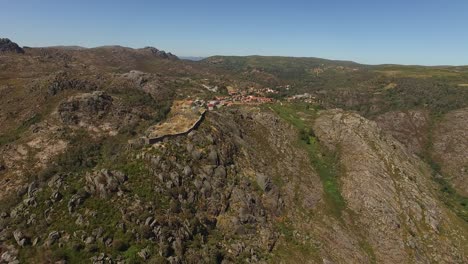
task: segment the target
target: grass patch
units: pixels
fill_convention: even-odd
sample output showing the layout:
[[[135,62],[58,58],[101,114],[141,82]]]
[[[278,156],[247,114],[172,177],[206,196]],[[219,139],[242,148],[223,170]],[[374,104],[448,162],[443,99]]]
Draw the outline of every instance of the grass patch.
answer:
[[[138,256],[138,252],[140,251],[140,248],[134,245],[132,245],[123,253],[125,254],[123,254],[126,261],[126,263],[140,263],[139,260],[140,260]]]
[[[300,103],[299,103],[289,104],[291,103],[273,104],[269,104],[265,106],[272,110],[282,118],[300,130],[307,128],[306,120],[315,119],[316,111],[318,110],[318,106],[313,105],[305,103]]]
[[[384,69],[375,70],[375,72],[383,74],[388,77],[399,77],[418,78],[451,77],[456,77],[460,76],[460,73],[450,69],[438,68],[423,67],[417,66],[403,66],[400,65],[396,66],[379,66]]]
[[[363,240],[364,241],[360,241],[359,245],[364,251],[365,252],[366,252],[370,259],[370,263],[377,263],[375,253],[372,247],[367,241]]]
[[[432,150],[432,143],[428,143],[425,147],[423,153],[421,157],[430,167],[432,171],[432,179],[438,184],[439,190],[439,199],[451,210],[459,217],[464,221],[468,223],[468,198],[458,193],[446,179],[442,177],[441,166],[432,158],[430,154]],[[442,117],[439,115],[432,117],[431,131],[433,129],[434,123],[438,121]],[[429,142],[432,142],[432,134],[430,134]]]
[[[116,167],[116,169],[122,171],[128,176],[128,180],[129,188],[136,194],[141,198],[145,200],[152,200],[155,194],[153,190],[154,182],[153,177],[150,172],[145,165],[140,159],[136,161],[128,161],[122,165]]]
[[[310,136],[308,141],[301,140],[301,145],[306,149],[309,154],[312,163],[314,167],[317,171],[319,175],[322,182],[325,195],[325,200],[329,206],[329,208],[334,216],[340,217],[342,210],[346,207],[345,202],[342,196],[339,188],[338,179],[338,161],[336,156],[323,149],[318,142],[316,138]]]
[[[285,104],[281,105],[277,104],[273,104],[268,106],[282,118],[294,126],[299,129],[298,142],[299,146],[306,150],[309,155],[312,164],[319,175],[322,182],[325,196],[325,201],[327,202],[328,208],[333,215],[339,218],[346,205],[339,188],[338,179],[339,170],[337,158],[335,154],[330,152],[320,145],[314,134],[312,129],[307,126],[316,117],[317,108],[312,105],[306,104]]]
[[[439,184],[440,188],[440,196],[443,202],[458,216],[466,222],[468,222],[468,197],[462,196],[452,187],[448,181],[443,178],[438,177],[433,179]]]
[[[287,220],[284,220],[277,223],[276,228],[280,233],[284,239],[283,244],[277,247],[268,258],[268,262],[275,263],[280,262],[285,259],[289,259],[291,263],[308,262],[313,259],[317,263],[321,262],[321,260],[319,252],[319,248],[310,241],[300,241],[294,237],[294,232],[295,230],[291,223]]]
[[[34,116],[30,118],[25,121],[18,127],[14,130],[9,133],[4,135],[0,135],[0,146],[13,142],[20,138],[21,134],[22,134],[33,125],[41,121],[42,119],[42,115],[40,114],[35,114]]]

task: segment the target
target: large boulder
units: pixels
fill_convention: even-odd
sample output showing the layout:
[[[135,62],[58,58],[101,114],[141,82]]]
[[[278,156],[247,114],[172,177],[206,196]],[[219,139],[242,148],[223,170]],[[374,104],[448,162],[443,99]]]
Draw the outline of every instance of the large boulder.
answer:
[[[267,176],[261,173],[257,173],[256,175],[256,179],[257,183],[261,189],[265,192],[267,192],[271,190],[272,188],[272,184],[271,179]]]
[[[85,176],[87,184],[87,191],[90,193],[95,194],[103,198],[109,194],[118,191],[120,185],[124,183],[127,179],[127,177],[124,173],[117,171],[111,171],[104,169],[96,172],[88,173]]]
[[[136,84],[139,85],[141,85],[145,83],[149,80],[150,76],[150,74],[140,71],[136,70],[132,70],[129,72],[121,75],[121,76],[126,79],[130,80]]]
[[[9,246],[5,248],[1,248],[0,264],[1,263],[7,263],[11,264],[16,263],[14,264],[20,263],[17,259],[18,251],[16,248],[10,245],[11,246]]]
[[[18,245],[22,247],[26,246],[28,242],[28,238],[26,237],[22,231],[18,230],[17,230],[13,232],[14,239],[15,239]]]

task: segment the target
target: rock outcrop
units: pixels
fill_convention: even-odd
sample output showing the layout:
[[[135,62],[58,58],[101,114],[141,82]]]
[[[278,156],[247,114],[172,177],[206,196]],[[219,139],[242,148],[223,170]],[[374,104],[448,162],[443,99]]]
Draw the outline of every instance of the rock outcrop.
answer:
[[[468,108],[448,112],[442,117],[441,121],[436,124],[433,133],[432,155],[434,160],[440,164],[442,175],[446,177],[453,187],[463,195],[468,197]]]
[[[11,39],[5,38],[0,38],[0,53],[6,52],[19,53],[24,53],[24,50],[15,43],[10,40]]]
[[[64,91],[74,89],[83,92],[91,92],[97,90],[99,86],[95,82],[84,79],[81,79],[74,77],[69,73],[64,71],[59,71],[61,72],[56,73],[48,87],[48,95],[54,96]]]
[[[314,131],[320,141],[333,150],[338,152],[343,172],[340,178],[342,194],[349,209],[356,213],[356,220],[359,226],[366,227],[366,237],[373,249],[378,263],[426,263],[430,262],[445,263],[461,263],[466,261],[461,245],[465,244],[463,236],[456,235],[464,232],[454,219],[453,213],[449,211],[437,200],[428,166],[409,152],[403,145],[383,132],[375,122],[366,119],[356,114],[345,112],[341,110],[329,110],[321,113],[314,125]]]
[[[97,172],[89,173],[85,176],[86,182],[88,183],[87,187],[87,191],[90,193],[95,194],[103,198],[107,197],[110,194],[119,190],[119,186],[123,184],[127,179],[126,175],[119,171],[110,171],[105,169],[101,169],[103,170]]]
[[[142,49],[141,50],[149,52],[154,55],[161,58],[166,59],[175,60],[179,60],[179,58],[175,55],[169,52],[166,52],[153,47],[146,47]]]
[[[390,134],[406,146],[408,150],[417,154],[421,154],[429,140],[429,129],[430,121],[428,112],[424,110],[413,110],[405,112],[399,111],[385,113],[378,116],[374,119],[383,130]]]
[[[106,114],[107,114],[112,105],[113,100],[111,96],[104,92],[100,91],[96,91],[91,93],[86,93],[74,96],[63,102],[59,105],[58,110],[59,115],[62,122],[66,124],[79,124],[83,120],[94,119],[98,119],[102,118]]]

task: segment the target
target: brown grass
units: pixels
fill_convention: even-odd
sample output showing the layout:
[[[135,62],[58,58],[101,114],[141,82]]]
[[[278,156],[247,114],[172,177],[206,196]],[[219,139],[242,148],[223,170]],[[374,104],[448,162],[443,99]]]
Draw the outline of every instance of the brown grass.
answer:
[[[154,126],[149,128],[148,133],[150,138],[154,138],[163,136],[168,135],[182,133],[188,130],[197,122],[200,117],[202,109],[193,109],[188,105],[186,101],[174,101],[169,114],[168,118],[164,121]]]

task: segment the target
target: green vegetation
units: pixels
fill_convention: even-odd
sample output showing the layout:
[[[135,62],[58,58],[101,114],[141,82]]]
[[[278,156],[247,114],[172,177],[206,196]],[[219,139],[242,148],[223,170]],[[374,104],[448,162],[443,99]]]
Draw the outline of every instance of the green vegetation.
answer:
[[[310,93],[320,100],[324,107],[334,107],[356,111],[367,117],[376,115],[390,111],[420,108],[426,108],[435,113],[445,113],[451,110],[468,106],[468,90],[464,84],[468,84],[468,67],[435,67],[388,65],[372,66],[343,61],[335,61],[313,58],[269,57],[258,56],[240,57],[224,57],[216,56],[204,60],[203,63],[209,63],[213,68],[225,71],[234,75],[236,79],[252,82],[276,89],[279,93],[273,96],[278,99],[297,94]],[[284,89],[283,85],[289,85],[290,89]]]
[[[432,132],[429,135],[429,139],[424,147],[423,151],[420,157],[429,165],[432,171],[432,178],[439,188],[439,198],[448,208],[452,210],[455,214],[466,222],[468,222],[468,198],[458,193],[446,179],[441,175],[443,175],[440,164],[435,161],[431,155],[433,146]],[[429,131],[434,131],[434,127],[437,122],[440,122],[441,114],[433,114],[431,117],[430,127]]]
[[[102,143],[94,141],[85,134],[81,134],[74,138],[70,143],[70,147],[68,151],[61,155],[58,159],[58,165],[62,171],[72,172],[79,171],[95,167],[98,162],[102,145]]]
[[[61,248],[57,246],[54,246],[52,255],[52,259],[55,261],[66,260],[68,264],[69,263],[79,263],[83,261],[83,260],[86,256],[83,251],[77,249],[81,249],[82,245],[76,245],[73,247],[65,247]]]
[[[444,203],[448,207],[457,215],[462,219],[468,223],[468,197],[459,194],[451,185],[447,180],[440,176],[441,172],[441,168],[439,164],[438,164],[430,158],[426,158],[426,159],[431,167],[433,172],[433,178],[436,183],[438,183],[440,192],[440,198]]]
[[[285,259],[289,259],[290,261],[299,263],[300,262],[309,261],[312,259],[316,261],[316,262],[320,262],[321,260],[319,252],[319,247],[313,243],[309,240],[305,241],[298,241],[294,236],[294,232],[295,230],[292,224],[289,220],[286,219],[277,223],[277,229],[282,235],[287,246],[282,245],[277,247],[273,252],[273,256],[269,258],[272,263],[276,263],[278,260]]]
[[[154,192],[152,186],[154,186],[153,182],[157,179],[153,176],[150,172],[145,164],[140,160],[135,161],[128,161],[117,165],[112,167],[117,170],[124,172],[129,178],[128,182],[129,186],[133,191],[136,194],[145,201],[156,201],[161,208],[167,208],[168,204],[167,197],[158,197]]]
[[[0,146],[10,143],[19,139],[22,133],[23,133],[33,125],[41,121],[42,119],[42,115],[40,114],[35,114],[35,115],[25,121],[18,127],[14,130],[5,135],[0,135]]]
[[[326,200],[330,206],[329,210],[330,209],[335,216],[341,216],[341,212],[345,207],[345,202],[342,196],[339,188],[338,179],[338,165],[337,157],[331,153],[327,153],[328,151],[324,150],[322,146],[318,143],[316,138],[310,136],[308,141],[301,141],[304,143],[303,145],[307,150],[312,159],[312,163],[314,167],[317,171],[322,181],[322,182],[326,196],[325,195]]]
[[[375,72],[383,73],[388,76],[395,77],[423,78],[465,78],[468,74],[468,69],[465,67],[456,67],[440,66],[430,67],[420,66],[412,65],[414,66],[394,65],[380,65],[373,68]]]
[[[435,178],[435,181],[440,185],[441,197],[443,202],[451,209],[461,218],[468,223],[468,198],[461,195],[443,178]]]
[[[370,259],[370,263],[374,263],[373,264],[377,263],[375,253],[372,247],[367,241],[363,240],[361,240],[359,244],[362,249],[366,252]]]
[[[330,212],[337,217],[340,217],[342,211],[345,207],[345,202],[341,194],[338,181],[339,169],[337,158],[335,153],[332,153],[320,145],[311,128],[307,127],[308,125],[312,123],[317,111],[313,106],[306,104],[286,104],[280,105],[278,104],[268,105],[274,111],[281,117],[299,129],[298,142],[300,146],[308,152],[311,162],[321,179],[323,186],[325,195],[325,199],[328,205]]]
[[[56,165],[40,175],[42,183],[57,173],[65,176],[68,188],[60,188],[62,199],[53,205],[53,209],[50,213],[50,217],[56,220],[48,224],[42,220],[33,225],[26,225],[19,217],[16,223],[11,223],[17,228],[28,234],[47,234],[52,231],[57,230],[64,231],[71,234],[77,230],[83,230],[90,235],[97,226],[103,228],[103,238],[111,238],[116,242],[111,247],[107,247],[101,242],[96,242],[88,245],[78,242],[60,248],[56,243],[48,250],[41,252],[35,247],[25,247],[20,253],[19,259],[25,263],[30,262],[32,258],[38,259],[42,262],[53,262],[64,259],[69,263],[81,263],[84,259],[88,259],[97,252],[104,252],[112,256],[122,255],[127,263],[141,263],[137,252],[149,245],[147,241],[135,242],[135,237],[129,232],[123,232],[119,226],[122,216],[119,207],[110,206],[110,198],[104,199],[97,196],[82,194],[86,198],[81,206],[76,208],[76,212],[86,217],[90,225],[80,226],[75,223],[77,215],[68,213],[67,203],[74,194],[82,193],[85,183],[84,174],[96,168],[104,167],[112,169],[120,169],[129,176],[128,187],[143,200],[152,200],[164,211],[167,207],[168,202],[151,194],[152,179],[148,176],[148,172],[144,163],[133,160],[128,152],[122,150],[119,143],[125,140],[115,137],[103,139],[91,139],[85,131],[71,132],[69,151],[59,156],[56,161]],[[51,188],[45,186],[36,194],[37,206],[30,208],[32,214],[42,216],[51,205],[46,202],[52,194]],[[122,207],[126,206],[125,201],[120,199],[119,203]],[[137,230],[143,234],[144,230]],[[2,202],[2,208],[6,205]]]
[[[304,130],[308,128],[306,123],[311,123],[315,117],[318,109],[317,106],[304,103],[293,103],[295,104],[287,103],[281,104],[269,104],[265,106],[272,110],[282,118],[300,130]]]

